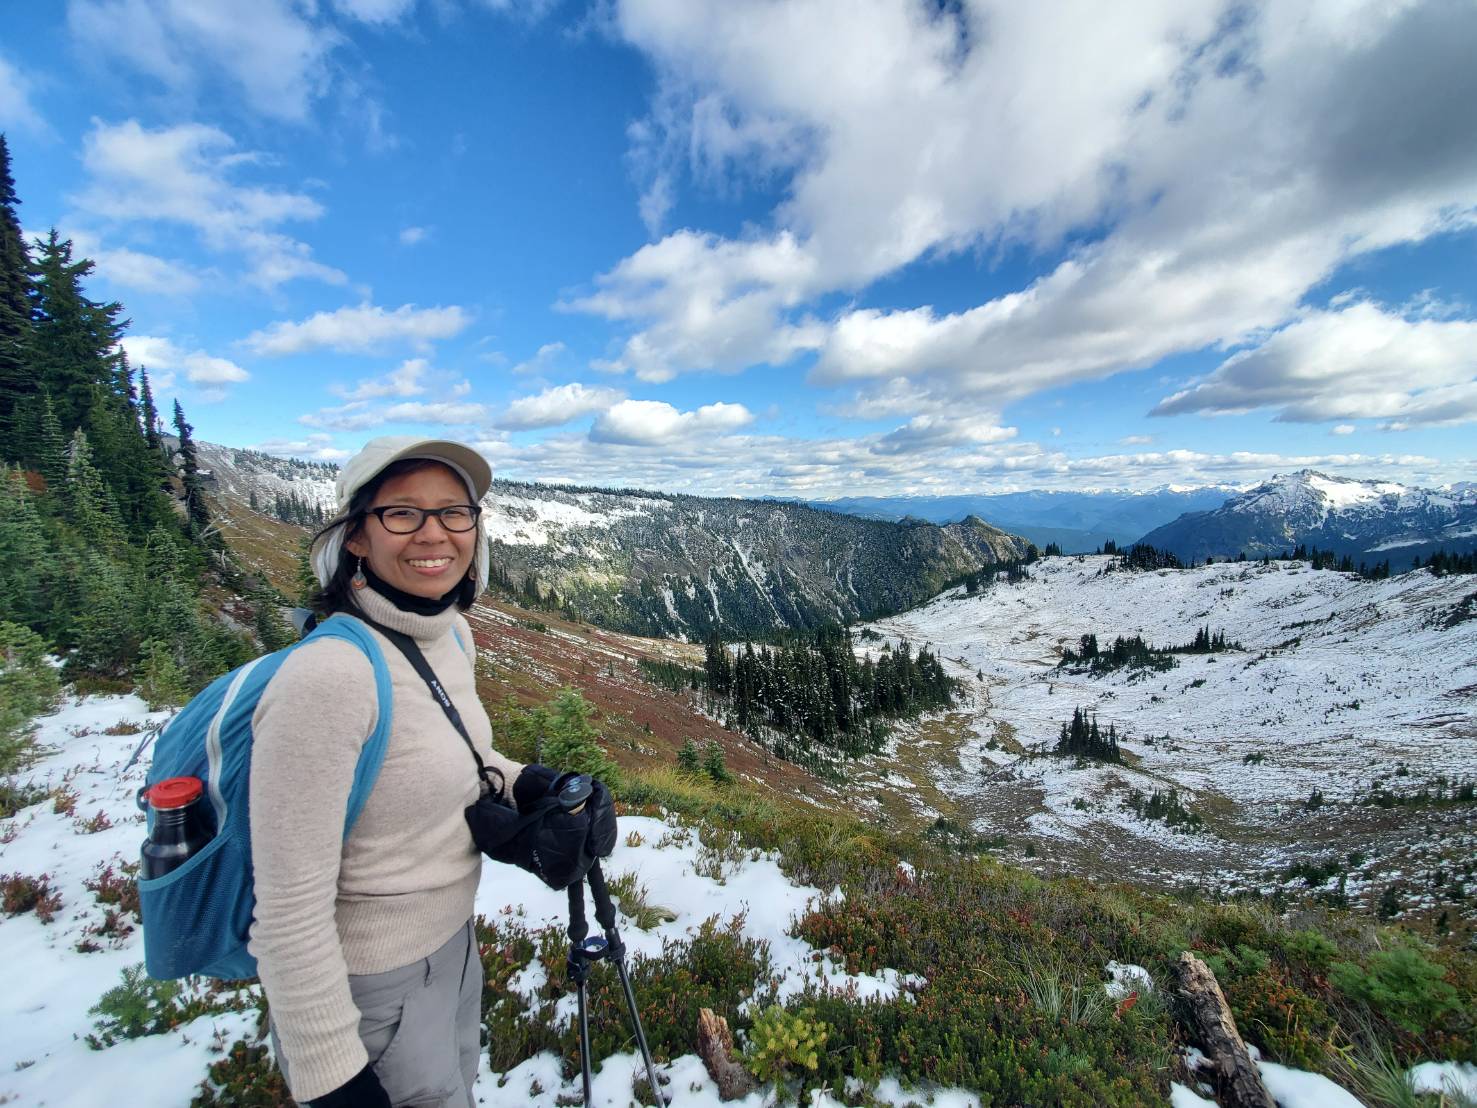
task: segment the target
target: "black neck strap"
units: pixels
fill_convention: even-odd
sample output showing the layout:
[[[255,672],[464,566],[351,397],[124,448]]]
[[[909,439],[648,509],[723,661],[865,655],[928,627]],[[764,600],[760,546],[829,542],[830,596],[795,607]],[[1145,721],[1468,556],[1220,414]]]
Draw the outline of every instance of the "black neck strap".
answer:
[[[428,687],[433,697],[441,707],[450,722],[463,739],[476,762],[479,779],[501,796],[506,792],[506,783],[501,772],[486,765],[477,750],[456,707],[413,637],[405,633],[383,625],[357,609],[355,616],[384,635],[398,648]],[[495,786],[490,776],[495,774],[498,780]]]

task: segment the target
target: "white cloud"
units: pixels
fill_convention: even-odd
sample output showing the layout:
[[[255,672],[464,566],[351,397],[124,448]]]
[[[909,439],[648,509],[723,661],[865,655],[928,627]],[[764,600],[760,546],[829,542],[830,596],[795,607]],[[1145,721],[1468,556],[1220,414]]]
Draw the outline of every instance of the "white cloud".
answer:
[[[1308,311],[1255,347],[1230,356],[1209,376],[1159,403],[1153,414],[1241,412],[1264,408],[1276,408],[1278,420],[1300,422],[1370,418],[1398,420],[1404,425],[1477,422],[1477,321],[1401,316],[1365,300],[1331,311]]]
[[[1354,424],[1339,424],[1330,429],[1332,434],[1342,436],[1352,434],[1358,429]]]
[[[301,322],[281,321],[252,333],[245,341],[247,347],[260,354],[272,356],[289,355],[320,349],[331,349],[338,352],[371,352],[397,343],[426,348],[434,340],[449,338],[461,332],[471,322],[468,314],[458,306],[420,309],[408,304],[391,311],[365,303],[328,312],[319,312]]]
[[[408,397],[423,395],[426,390],[423,380],[430,369],[430,363],[424,358],[414,358],[405,361],[393,371],[381,377],[360,380],[351,387],[331,387],[331,391],[347,400],[364,400],[389,396]]]
[[[263,155],[235,150],[234,139],[216,128],[194,123],[151,131],[132,119],[114,126],[94,119],[93,128],[83,141],[83,163],[89,174],[89,185],[72,200],[85,212],[117,221],[167,221],[193,228],[211,250],[242,253],[252,267],[249,280],[269,288],[300,276],[339,285],[347,282],[344,273],[312,259],[310,247],[275,229],[284,223],[315,221],[323,214],[322,205],[308,194],[235,183],[233,178],[243,166],[263,164]]]
[[[1134,445],[1147,445],[1153,443],[1153,436],[1145,435],[1129,435],[1118,440],[1119,445],[1131,446]]]
[[[625,394],[615,389],[586,386],[577,382],[549,388],[538,394],[513,400],[502,415],[496,419],[496,425],[505,429],[524,430],[558,426],[592,413],[605,411],[625,399]]]
[[[396,422],[439,423],[453,425],[462,425],[478,423],[486,419],[487,411],[484,405],[471,402],[405,402],[388,407],[385,412],[385,422]]]
[[[567,351],[564,343],[556,341],[542,345],[531,359],[513,366],[510,372],[516,375],[538,375],[552,370],[562,354]]]
[[[720,436],[752,422],[753,416],[742,404],[720,402],[700,407],[694,411],[683,412],[661,401],[625,400],[613,405],[596,420],[589,433],[590,440],[595,442],[641,446],[662,445],[695,435]]]
[[[201,288],[203,276],[187,263],[150,254],[119,246],[106,246],[99,237],[87,231],[68,228],[62,234],[73,242],[74,257],[91,259],[95,264],[98,275],[115,285],[144,292],[173,296],[185,296]]]
[[[683,154],[692,181],[742,189],[755,163],[777,178],[787,198],[773,213],[773,227],[734,241],[682,230],[637,252],[599,279],[599,291],[570,305],[635,327],[611,367],[657,381],[686,370],[735,370],[821,348],[813,381],[829,386],[906,377],[934,403],[999,401],[1148,364],[1178,352],[1243,343],[1292,319],[1305,295],[1342,263],[1365,253],[1477,224],[1477,116],[1461,107],[1477,98],[1477,73],[1468,56],[1477,10],[1465,5],[1256,5],[1230,19],[1219,0],[1120,5],[1111,16],[1037,5],[931,7],[900,0],[841,6],[830,0],[750,7],[713,1],[625,0],[616,13],[620,34],[654,59],[661,83],[650,117],[632,130],[632,152],[652,182],[670,190]],[[823,293],[863,290],[874,280],[955,252],[1022,245],[1045,257],[1078,231],[1086,242],[1037,282],[961,312],[942,313],[925,304],[849,308],[822,325],[805,314]]]
[[[415,7],[416,0],[333,0],[334,8],[344,15],[363,22],[377,24],[390,24],[398,22]]]
[[[295,122],[305,119],[312,104],[327,91],[331,81],[328,56],[339,39],[335,32],[304,17],[314,9],[288,0],[255,0],[247,5],[234,0],[69,0],[67,13],[69,27],[81,48],[92,58],[115,64],[121,62],[154,79],[176,95],[193,96],[205,85],[220,82],[255,111],[273,118]]]
[[[656,320],[652,326],[629,339],[619,357],[598,367],[619,372],[631,371],[642,381],[661,382],[689,369],[736,372],[756,363],[780,364],[822,342],[823,330],[810,321],[782,322],[780,314],[817,289],[814,262],[791,235],[783,234],[768,242],[726,242],[712,235],[683,231],[643,248],[597,279],[598,291],[564,305],[569,309],[594,313],[611,320]]]
[[[333,446],[332,436],[325,434],[314,434],[298,440],[278,439],[268,440],[257,444],[251,448],[270,455],[314,461],[339,462],[350,457],[351,451]]]
[[[140,335],[132,335],[123,337],[121,344],[128,355],[130,364],[152,370],[182,371],[192,384],[212,388],[244,382],[250,379],[250,373],[230,360],[211,355],[201,349],[186,350],[167,337]]]
[[[1413,454],[1232,452],[1224,453],[1178,449],[1082,456],[1039,443],[1011,440],[950,451],[885,453],[875,449],[883,435],[817,440],[743,434],[684,434],[668,412],[651,412],[649,422],[633,435],[608,440],[570,430],[527,443],[514,442],[507,436],[477,441],[478,448],[495,459],[500,473],[512,478],[662,489],[710,495],[832,497],[851,495],[946,494],[965,488],[1000,491],[1032,489],[1148,489],[1165,485],[1251,484],[1277,473],[1308,467],[1352,477],[1378,477],[1433,487],[1469,476],[1462,465]]]
[[[879,454],[912,454],[949,448],[966,447],[1004,442],[1016,436],[1016,429],[997,425],[993,418],[973,416],[918,415],[903,426],[885,435],[874,444],[872,449]]]
[[[46,123],[31,102],[31,84],[27,76],[0,54],[0,128],[19,128],[34,132],[46,131]]]
[[[416,246],[426,240],[430,233],[430,229],[422,226],[408,226],[399,232],[399,242],[405,246]]]

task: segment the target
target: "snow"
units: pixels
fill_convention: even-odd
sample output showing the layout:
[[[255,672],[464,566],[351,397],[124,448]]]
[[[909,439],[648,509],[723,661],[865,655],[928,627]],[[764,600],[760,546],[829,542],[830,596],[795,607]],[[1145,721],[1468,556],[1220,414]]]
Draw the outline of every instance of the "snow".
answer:
[[[146,759],[125,768],[142,735],[104,733],[122,719],[146,727],[164,720],[133,696],[71,698],[59,712],[39,720],[38,738],[50,751],[24,778],[46,788],[66,787],[78,795],[74,816],[58,814],[48,799],[0,823],[0,872],[47,876],[63,903],[53,922],[45,925],[32,913],[0,919],[0,963],[26,971],[9,975],[0,1028],[0,1102],[63,1108],[86,1108],[116,1101],[119,1090],[128,1090],[131,1101],[168,1108],[187,1105],[211,1063],[235,1040],[254,1037],[256,1012],[204,1016],[171,1032],[128,1040],[96,1052],[83,1041],[94,1025],[88,1010],[119,981],[121,971],[142,961],[140,934],[109,938],[94,934],[103,912],[84,883],[103,865],[135,858],[144,832],[133,794],[144,778]],[[782,998],[796,996],[808,983],[869,998],[893,998],[927,985],[888,968],[877,974],[850,975],[830,956],[787,934],[796,915],[843,894],[795,884],[782,873],[775,855],[730,844],[705,851],[695,830],[674,819],[628,816],[621,819],[621,845],[605,866],[608,878],[633,871],[653,902],[669,909],[675,918],[645,932],[623,918],[619,929],[632,955],[659,956],[664,941],[681,941],[714,916],[723,924],[738,916],[745,936],[767,943]],[[517,869],[486,865],[475,908],[481,914],[536,929],[566,923],[567,899]],[[553,1108],[578,1096],[579,1078],[563,1079],[558,1058],[546,1052],[504,1074],[492,1073],[484,1056],[475,1093],[489,1108]],[[1262,1070],[1285,1108],[1357,1104],[1323,1078],[1264,1062]],[[660,1067],[683,1108],[720,1108],[717,1090],[697,1057],[688,1054]],[[594,1104],[624,1108],[644,1066],[635,1050],[603,1060],[594,1080]],[[885,1076],[875,1094],[879,1104],[975,1108],[980,1099],[968,1090],[905,1086]],[[1437,1089],[1443,1079],[1477,1088],[1477,1067],[1429,1063],[1417,1068],[1418,1079]],[[1113,963],[1105,968],[1116,984],[1149,988],[1143,968]],[[514,978],[510,987],[530,995],[544,978],[536,964]],[[1169,1102],[1178,1108],[1207,1103],[1176,1084]],[[771,1090],[759,1089],[731,1105],[759,1108],[770,1103]],[[101,810],[113,826],[88,834],[78,825]],[[573,1019],[573,995],[558,1005],[559,1018]],[[104,949],[82,954],[76,944],[89,936]],[[824,1090],[811,1098],[815,1107],[840,1103]]]
[[[1416,1091],[1434,1093],[1463,1094],[1470,1099],[1477,1099],[1477,1065],[1450,1062],[1444,1063],[1426,1062],[1412,1067],[1411,1074]]]
[[[608,527],[618,518],[651,514],[651,505],[646,502],[613,502],[606,496],[607,506],[597,509],[590,506],[592,494],[576,494],[553,489],[541,490],[542,496],[519,496],[496,487],[483,501],[488,510],[483,515],[484,526],[491,539],[508,545],[545,546],[554,543],[566,529]]]
[[[1079,844],[1107,825],[1203,871],[1229,852],[1215,832],[1188,834],[1139,818],[1122,807],[1131,788],[1146,795],[1173,785],[1190,808],[1208,804],[1222,813],[1220,828],[1274,829],[1295,840],[1304,802],[1316,788],[1332,803],[1351,803],[1402,762],[1409,766],[1411,791],[1441,774],[1456,781],[1477,778],[1477,707],[1469,693],[1477,681],[1477,620],[1444,627],[1445,617],[1472,590],[1472,578],[1415,572],[1374,583],[1341,573],[1310,571],[1304,563],[1222,563],[1181,571],[1104,573],[1109,557],[1052,557],[1031,565],[1029,582],[991,585],[972,597],[955,588],[916,610],[869,625],[890,642],[929,643],[970,693],[963,710],[972,736],[952,763],[937,763],[934,783],[965,805],[1041,793],[1027,817],[1030,835]],[[1182,645],[1207,624],[1243,648],[1216,654],[1176,655],[1178,666],[1164,673],[1120,671],[1097,677],[1057,668],[1062,648],[1093,632],[1104,649],[1118,636],[1140,635],[1156,646]],[[1103,730],[1114,724],[1129,765],[1077,768],[1070,760],[1030,756],[1053,748],[1060,727],[1078,706],[1095,713]],[[1246,871],[1279,864],[1284,843],[1228,853]],[[983,835],[1013,828],[981,816],[974,828]],[[1020,750],[996,741],[1001,726],[1010,728]]]

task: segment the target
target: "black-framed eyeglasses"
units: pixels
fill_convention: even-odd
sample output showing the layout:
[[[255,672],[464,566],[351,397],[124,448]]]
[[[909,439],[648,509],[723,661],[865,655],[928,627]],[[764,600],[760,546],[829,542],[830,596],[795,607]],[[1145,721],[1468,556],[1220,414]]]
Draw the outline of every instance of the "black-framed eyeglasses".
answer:
[[[426,509],[404,505],[394,505],[368,508],[366,513],[377,517],[384,528],[393,534],[412,534],[421,529],[428,517],[435,516],[446,531],[459,533],[472,530],[476,525],[482,510],[479,505],[460,504],[434,509]]]

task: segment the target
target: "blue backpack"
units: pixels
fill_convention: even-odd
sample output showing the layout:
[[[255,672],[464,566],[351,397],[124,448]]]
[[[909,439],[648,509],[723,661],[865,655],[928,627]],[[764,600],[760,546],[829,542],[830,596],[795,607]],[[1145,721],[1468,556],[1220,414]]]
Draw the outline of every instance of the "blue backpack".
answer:
[[[191,700],[165,727],[157,739],[146,787],[175,776],[193,776],[201,779],[217,832],[211,840],[179,867],[156,879],[138,881],[147,972],[154,978],[167,979],[197,974],[229,980],[256,976],[256,961],[246,948],[255,901],[248,804],[253,715],[265,687],[294,648],[317,639],[333,638],[351,642],[364,652],[373,666],[379,706],[376,725],[359,757],[348,801],[344,834],[351,830],[377,777],[387,747],[392,717],[391,678],[380,646],[362,622],[349,616],[338,616],[321,623],[299,643],[261,657],[218,678]]]

